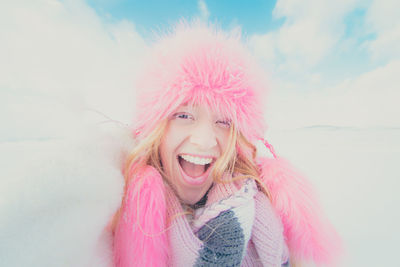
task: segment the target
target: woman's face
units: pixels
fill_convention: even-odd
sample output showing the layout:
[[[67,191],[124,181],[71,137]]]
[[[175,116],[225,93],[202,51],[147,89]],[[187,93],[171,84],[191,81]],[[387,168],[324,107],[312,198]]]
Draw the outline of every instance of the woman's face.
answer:
[[[205,106],[196,106],[192,107],[183,105],[176,110],[168,119],[168,123],[160,145],[160,154],[165,177],[174,188],[176,192],[182,201],[187,204],[194,204],[201,199],[213,183],[211,172],[215,162],[222,154],[225,150],[229,140],[230,122],[209,111]]]

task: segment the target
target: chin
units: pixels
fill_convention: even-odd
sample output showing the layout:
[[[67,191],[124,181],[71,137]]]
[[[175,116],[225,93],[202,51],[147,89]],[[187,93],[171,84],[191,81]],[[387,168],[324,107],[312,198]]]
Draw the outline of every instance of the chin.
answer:
[[[183,190],[185,191],[181,194],[179,194],[179,196],[181,200],[184,204],[191,205],[193,205],[200,201],[207,192],[208,191],[208,187],[207,190],[201,192],[189,192],[189,190]]]

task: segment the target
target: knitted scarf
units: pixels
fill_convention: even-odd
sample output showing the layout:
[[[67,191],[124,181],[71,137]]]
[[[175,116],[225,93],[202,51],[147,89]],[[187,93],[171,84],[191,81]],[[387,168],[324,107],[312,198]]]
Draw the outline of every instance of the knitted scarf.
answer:
[[[232,183],[217,183],[211,189],[207,197],[206,206],[196,209],[190,216],[178,216],[183,213],[182,207],[172,190],[168,190],[167,196],[168,216],[176,218],[171,221],[169,236],[171,250],[169,266],[279,266],[283,263],[287,262],[288,254],[283,238],[283,232],[282,227],[267,198],[258,190],[254,180],[250,179]]]

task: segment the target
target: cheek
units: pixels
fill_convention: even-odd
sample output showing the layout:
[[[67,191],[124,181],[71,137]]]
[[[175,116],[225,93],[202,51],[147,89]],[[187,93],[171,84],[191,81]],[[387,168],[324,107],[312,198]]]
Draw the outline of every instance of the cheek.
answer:
[[[171,148],[169,146],[169,142],[163,138],[160,145],[159,151],[163,168],[165,172],[168,172],[170,168],[171,164],[171,160],[172,154]]]
[[[165,132],[161,142],[166,154],[168,153],[172,154],[172,153],[176,152],[179,147],[184,141],[187,136],[188,129],[184,127],[177,125],[172,121],[170,121],[168,126]]]
[[[225,131],[220,133],[219,132],[218,137],[221,149],[221,153],[226,150],[229,143],[229,131]]]
[[[162,138],[159,149],[161,160],[163,165],[164,171],[169,175],[172,170],[173,165],[175,158],[175,153],[180,143],[179,131],[177,131],[172,127],[168,127]]]

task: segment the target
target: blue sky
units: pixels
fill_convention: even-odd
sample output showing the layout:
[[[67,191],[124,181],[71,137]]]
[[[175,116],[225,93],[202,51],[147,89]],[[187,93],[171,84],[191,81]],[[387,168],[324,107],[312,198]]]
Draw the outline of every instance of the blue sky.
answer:
[[[87,0],[88,4],[96,11],[103,20],[112,22],[124,20],[131,21],[143,38],[151,38],[153,31],[161,31],[183,18],[188,19],[199,17],[206,17],[208,21],[215,22],[221,25],[226,31],[236,26],[242,27],[244,36],[260,35],[279,30],[285,23],[289,24],[297,18],[278,13],[275,9],[277,1],[258,0],[242,1],[231,1],[227,0],[211,1],[204,0],[200,1],[185,1],[181,0],[165,1],[136,1],[120,0],[116,1],[102,0]],[[318,71],[319,75],[322,75],[326,83],[334,83],[340,80],[371,70],[382,62],[371,62],[367,51],[363,43],[376,38],[376,33],[366,30],[365,25],[365,16],[371,1],[360,1],[355,4],[348,5],[338,21],[332,20],[332,24],[343,24],[337,31],[341,31],[332,47],[317,63],[310,66],[310,71]],[[290,79],[299,79],[293,72]],[[280,59],[276,63],[281,65],[285,59]],[[318,13],[317,7],[310,6],[310,10],[315,9]]]
[[[220,23],[223,28],[228,28],[234,25],[241,25],[244,31],[250,34],[255,33],[261,33],[266,30],[275,28],[282,23],[282,20],[272,18],[272,11],[275,5],[276,1],[251,0],[247,1],[233,1],[225,0],[213,1],[186,1],[182,0],[162,1],[156,0],[144,1],[132,0],[134,1],[122,0],[113,1],[103,0],[88,0],[87,3],[97,11],[102,16],[107,19],[116,20],[120,20],[125,19],[133,21],[137,27],[138,31],[144,35],[148,34],[149,29],[162,28],[166,25],[172,24],[181,18],[185,18],[189,19],[199,15],[202,12],[199,7],[200,2],[205,4],[210,15],[208,20]]]

